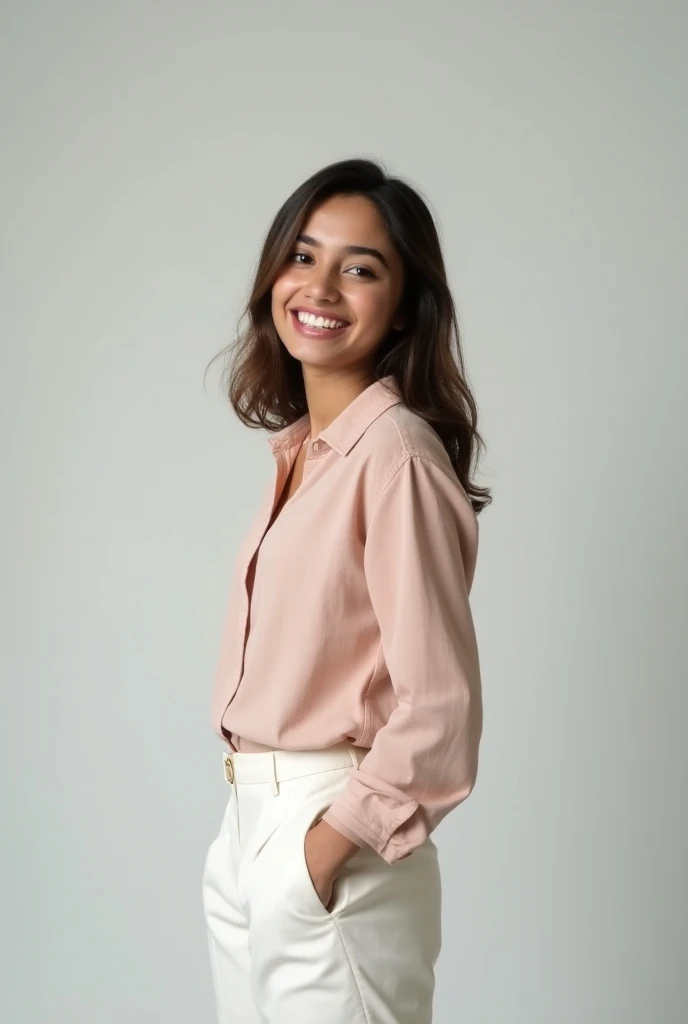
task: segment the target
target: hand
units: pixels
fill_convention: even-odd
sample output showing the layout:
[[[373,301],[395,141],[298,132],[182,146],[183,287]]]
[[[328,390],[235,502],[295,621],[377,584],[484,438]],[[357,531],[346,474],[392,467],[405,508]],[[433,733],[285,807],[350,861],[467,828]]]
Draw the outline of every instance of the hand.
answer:
[[[358,851],[359,847],[327,822],[321,820],[310,828],[305,838],[304,849],[307,868],[315,889],[325,909],[329,910],[335,881],[345,862]]]

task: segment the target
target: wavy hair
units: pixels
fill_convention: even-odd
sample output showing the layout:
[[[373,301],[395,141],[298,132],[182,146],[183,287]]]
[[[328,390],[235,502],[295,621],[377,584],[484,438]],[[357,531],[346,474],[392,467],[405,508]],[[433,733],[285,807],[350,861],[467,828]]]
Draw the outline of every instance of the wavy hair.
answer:
[[[207,364],[226,354],[227,362],[220,382],[237,416],[246,426],[274,431],[290,424],[308,411],[301,363],[288,352],[276,330],[271,313],[271,288],[290,256],[302,227],[313,210],[325,200],[336,195],[363,195],[376,206],[404,266],[404,288],[400,308],[405,324],[402,329],[391,329],[375,351],[374,378],[393,376],[405,405],[426,420],[437,433],[477,515],[492,500],[489,488],[477,486],[471,478],[485,444],[477,430],[477,405],[467,379],[456,310],[448,284],[438,232],[430,210],[418,191],[399,178],[388,175],[380,163],[367,159],[350,159],[330,164],[309,177],[286,199],[274,218],[265,237],[250,293],[239,320],[237,337]]]

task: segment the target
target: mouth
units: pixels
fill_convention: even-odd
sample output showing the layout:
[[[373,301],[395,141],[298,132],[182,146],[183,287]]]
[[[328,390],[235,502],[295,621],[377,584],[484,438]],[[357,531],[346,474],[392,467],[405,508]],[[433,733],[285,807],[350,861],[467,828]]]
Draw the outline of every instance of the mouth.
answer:
[[[332,322],[341,324],[342,326],[333,327],[329,326],[315,325],[311,322],[304,322],[299,319],[299,313],[304,311],[296,309],[290,309],[289,312],[296,330],[301,334],[307,337],[320,338],[338,338],[352,325],[341,318],[322,318]]]

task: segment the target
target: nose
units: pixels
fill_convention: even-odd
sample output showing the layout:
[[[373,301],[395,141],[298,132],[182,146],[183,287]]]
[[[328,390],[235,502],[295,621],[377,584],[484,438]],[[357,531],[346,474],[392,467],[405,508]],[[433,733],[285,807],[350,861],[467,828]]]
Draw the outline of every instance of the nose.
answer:
[[[306,298],[321,301],[329,301],[334,302],[338,300],[339,296],[339,291],[336,286],[334,272],[326,269],[314,269],[308,280],[307,285]]]

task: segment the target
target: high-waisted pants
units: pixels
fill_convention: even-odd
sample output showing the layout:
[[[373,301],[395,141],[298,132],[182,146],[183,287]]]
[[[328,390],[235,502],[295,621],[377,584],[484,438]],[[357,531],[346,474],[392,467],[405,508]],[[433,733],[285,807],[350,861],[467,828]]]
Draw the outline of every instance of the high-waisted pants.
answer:
[[[432,1017],[434,970],[441,946],[440,877],[436,847],[430,836],[409,855],[390,864],[367,844],[348,860],[335,881],[329,909],[324,907],[310,878],[304,852],[305,837],[347,783],[365,752],[346,742],[324,749],[308,751],[224,752],[224,774],[231,789],[219,832],[208,851],[202,885],[212,972],[219,1024],[430,1024]]]

